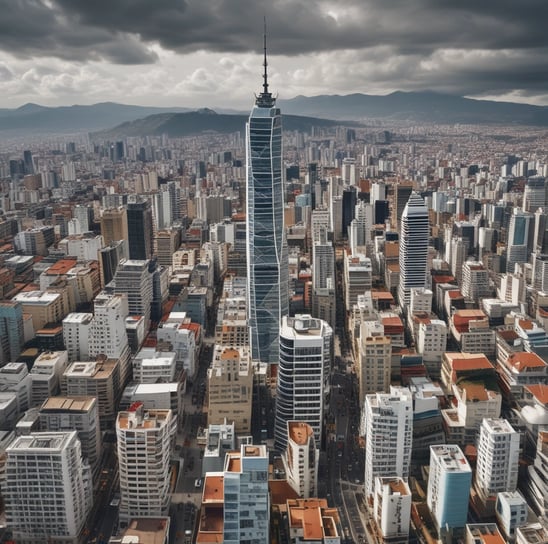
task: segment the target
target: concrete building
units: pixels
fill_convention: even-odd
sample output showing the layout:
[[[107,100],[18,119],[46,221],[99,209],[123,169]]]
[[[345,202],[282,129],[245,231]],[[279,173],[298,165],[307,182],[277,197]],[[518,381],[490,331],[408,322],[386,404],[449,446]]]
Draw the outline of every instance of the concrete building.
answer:
[[[375,478],[380,477],[398,477],[406,479],[408,476],[411,457],[413,422],[412,395],[408,389],[391,386],[389,394],[379,393],[366,395],[364,409],[366,445],[365,452],[365,489],[366,497],[372,498],[375,491]]]
[[[170,352],[158,351],[154,348],[150,348],[144,347],[135,356],[132,361],[133,373],[133,379],[139,383],[176,382],[176,352]]]
[[[280,329],[280,359],[278,367],[278,375],[274,433],[276,450],[283,451],[287,445],[287,422],[295,420],[308,423],[314,430],[317,446],[321,443],[324,415],[324,399],[328,390],[328,380],[332,357],[333,330],[327,323],[307,315],[297,315],[293,317],[283,317]]]
[[[448,543],[453,542],[452,538],[464,533],[464,529],[467,519],[469,498],[472,476],[472,470],[466,458],[459,447],[455,445],[431,445],[430,468],[427,493],[427,502],[435,522],[441,540]]]
[[[227,347],[216,345],[211,366],[208,370],[207,395],[208,399],[208,425],[219,425],[225,422],[234,423],[236,434],[249,434],[251,430],[251,422],[253,387],[253,368],[251,364],[249,351],[245,348],[237,348]]]
[[[191,319],[183,312],[171,312],[168,317],[160,322],[157,331],[158,346],[164,347],[176,353],[177,371],[184,369],[189,376],[194,376],[196,370],[197,346],[197,342],[195,333],[191,327]]]
[[[519,491],[512,491],[510,492],[501,492],[497,494],[495,510],[497,523],[501,531],[507,542],[515,542],[516,536],[516,528],[526,524],[528,516],[528,506],[526,501]]]
[[[378,477],[375,481],[374,508],[374,519],[381,536],[380,543],[401,544],[407,544],[409,537],[409,530],[411,518],[411,511],[412,497],[410,489],[406,482],[402,478],[392,477]]]
[[[346,309],[349,313],[357,302],[357,297],[365,292],[371,290],[372,284],[372,268],[371,259],[360,253],[350,254],[346,253],[344,259],[344,284]]]
[[[317,496],[318,473],[319,457],[319,451],[316,447],[314,432],[311,426],[306,423],[295,421],[287,421],[287,433],[288,437],[287,448],[282,454],[282,460],[288,483],[293,488],[300,498],[309,498]]]
[[[42,352],[35,361],[33,366],[29,374],[32,383],[31,402],[31,407],[40,406],[47,398],[58,394],[63,376],[69,364],[67,351],[58,351],[54,352]]]
[[[88,232],[83,234],[77,234],[68,236],[59,242],[58,247],[65,255],[74,257],[80,261],[98,260],[98,253],[104,246],[103,236],[99,235],[96,235],[92,232]]]
[[[89,350],[90,332],[93,326],[93,313],[78,313],[72,312],[64,318],[62,323],[63,329],[63,339],[64,345],[67,351],[69,361],[72,362],[79,360],[87,360],[89,357]]]
[[[102,446],[97,399],[93,397],[51,397],[42,404],[39,414],[40,428],[45,431],[52,432],[64,431],[68,432],[76,430],[81,444],[82,456],[90,466],[93,473],[96,473],[100,465]]]
[[[476,488],[483,498],[491,497],[498,493],[515,491],[517,486],[520,443],[520,436],[505,419],[494,419],[486,418],[482,420],[478,446],[478,453],[475,477]]]
[[[328,506],[328,501],[325,499],[309,498],[311,499],[288,499],[286,503],[287,519],[287,530],[290,536],[290,540],[291,544],[305,544],[309,543],[320,544],[340,544],[342,535],[339,531],[340,521],[339,512],[337,508]]]
[[[489,272],[483,264],[473,261],[466,261],[462,268],[462,285],[461,290],[463,295],[467,298],[472,300],[477,303],[482,299],[491,295],[492,291],[489,281]]]
[[[119,511],[121,521],[128,523],[132,518],[162,516],[167,515],[170,498],[170,457],[172,441],[176,430],[176,421],[170,410],[144,410],[142,403],[136,403],[127,411],[119,412],[116,421],[117,446],[119,466],[121,502]]]
[[[427,318],[425,319],[420,319],[417,337],[417,351],[422,355],[424,363],[429,373],[433,377],[439,377],[441,373],[442,358],[447,346],[447,326],[444,320]]]
[[[13,534],[13,538],[20,544],[35,544],[39,542],[50,542],[79,544],[86,520],[92,506],[92,481],[89,467],[83,462],[80,444],[75,430],[71,432],[37,433],[19,437],[7,448],[5,497],[6,505],[6,521]]]
[[[362,333],[367,324],[362,324],[359,342],[358,367],[358,376],[360,396],[359,397],[363,404],[366,395],[381,392],[387,393],[390,385],[392,352],[392,346],[390,338],[386,336],[368,336]]]
[[[123,531],[122,536],[118,537],[113,537],[109,540],[109,544],[169,544],[169,538],[171,517],[167,516],[165,517],[144,517],[130,520],[129,524]]]
[[[113,242],[121,240],[128,240],[127,212],[125,207],[119,207],[117,208],[109,208],[104,210],[101,216],[100,222],[101,228],[101,233],[103,237],[105,246],[109,245]]]
[[[42,329],[47,323],[59,323],[70,312],[66,310],[64,298],[60,293],[53,292],[33,291],[23,291],[13,297],[12,301],[21,304],[23,313],[31,314],[33,326],[35,331]]]
[[[206,431],[206,444],[203,457],[202,466],[202,476],[209,472],[218,472],[223,470],[226,452],[236,450],[236,436],[234,423],[224,423],[217,425],[209,425]]]

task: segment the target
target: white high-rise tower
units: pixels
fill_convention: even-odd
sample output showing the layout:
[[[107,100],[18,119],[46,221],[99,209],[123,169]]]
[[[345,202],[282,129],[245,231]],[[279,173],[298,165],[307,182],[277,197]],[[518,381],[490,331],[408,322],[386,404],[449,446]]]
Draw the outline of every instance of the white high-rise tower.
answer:
[[[404,308],[408,306],[410,301],[410,289],[416,287],[420,288],[426,286],[427,276],[427,264],[429,233],[429,224],[428,211],[422,198],[417,192],[412,192],[402,214],[401,220],[400,247],[399,259],[400,269],[399,291],[398,295],[400,307]]]

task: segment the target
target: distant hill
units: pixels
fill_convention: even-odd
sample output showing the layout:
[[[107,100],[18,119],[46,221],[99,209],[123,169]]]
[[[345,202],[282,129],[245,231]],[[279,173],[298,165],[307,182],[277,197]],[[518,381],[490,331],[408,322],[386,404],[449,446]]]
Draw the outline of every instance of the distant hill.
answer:
[[[79,105],[56,107],[46,107],[35,104],[26,104],[16,109],[0,109],[0,131],[8,131],[20,134],[31,132],[36,133],[50,133],[101,130],[117,124],[154,114],[190,111],[189,108],[169,108],[147,107],[128,105],[108,102],[85,106]]]
[[[432,92],[396,92],[383,96],[360,94],[341,95],[301,96],[286,100],[278,99],[277,103],[280,107],[284,116],[284,127],[290,130],[294,129],[307,130],[312,126],[328,126],[336,124],[328,120],[344,120],[347,125],[366,118],[377,118],[439,123],[464,123],[548,126],[548,107],[513,103],[471,99]],[[26,104],[16,109],[0,109],[0,133],[24,135],[29,134],[93,131],[107,131],[120,136],[163,133],[182,136],[207,130],[230,132],[243,129],[248,113],[233,110],[219,109],[217,113],[207,109],[196,112],[189,108],[166,108],[137,106],[106,102],[86,106],[78,105],[55,107],[47,107],[32,103]],[[189,117],[178,117],[173,115],[187,113]]]
[[[347,119],[380,118],[441,123],[514,124],[548,126],[548,107],[514,103],[479,100],[432,92],[403,92],[399,91],[383,96],[377,96],[362,94],[339,95],[301,96],[286,100],[277,100],[284,113],[295,113],[332,119]]]
[[[92,134],[93,138],[113,139],[125,137],[166,134],[171,137],[183,137],[210,131],[220,133],[243,132],[249,115],[234,115],[218,113],[210,109],[202,109],[191,112],[153,115],[137,120],[124,123],[106,131],[102,131]],[[311,126],[322,127],[330,127],[340,125],[341,121],[283,114],[283,129],[288,130],[310,131]],[[344,123],[349,126],[357,123],[349,121]]]

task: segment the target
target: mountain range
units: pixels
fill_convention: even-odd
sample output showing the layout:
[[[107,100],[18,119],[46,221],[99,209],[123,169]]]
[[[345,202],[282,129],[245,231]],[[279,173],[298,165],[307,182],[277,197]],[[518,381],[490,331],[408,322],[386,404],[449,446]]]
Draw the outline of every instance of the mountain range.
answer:
[[[380,96],[361,94],[339,95],[303,96],[277,101],[284,115],[284,128],[305,130],[312,125],[329,126],[336,124],[348,125],[371,118],[450,124],[461,123],[548,126],[548,107],[514,103],[479,100],[431,92],[395,92],[388,95]],[[167,108],[136,106],[106,102],[87,106],[78,105],[57,107],[47,107],[34,104],[27,104],[16,109],[0,109],[0,133],[22,135],[26,134],[101,131],[100,135],[116,137],[166,133],[175,136],[182,136],[206,131],[229,132],[243,129],[248,112],[220,109],[215,112],[210,109],[194,110],[180,107]]]

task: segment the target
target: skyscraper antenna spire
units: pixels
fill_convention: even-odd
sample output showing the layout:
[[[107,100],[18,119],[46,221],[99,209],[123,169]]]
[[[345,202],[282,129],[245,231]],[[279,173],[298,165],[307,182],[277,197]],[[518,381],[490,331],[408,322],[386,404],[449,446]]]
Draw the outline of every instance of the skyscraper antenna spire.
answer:
[[[268,82],[267,65],[268,67],[267,60],[267,33],[266,20],[266,16],[264,16],[264,21],[263,19],[264,27],[263,37],[264,41],[264,60],[263,64],[264,68],[263,83],[263,93],[268,95]]]
[[[266,19],[266,15],[264,18],[263,47],[264,56],[263,65],[264,69],[263,76],[263,90],[256,98],[256,105],[260,107],[265,107],[270,108],[274,106],[275,100],[272,96],[268,89],[268,74],[267,70],[268,66],[267,59],[267,42]]]

